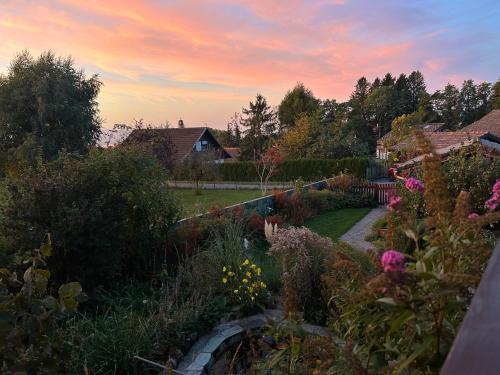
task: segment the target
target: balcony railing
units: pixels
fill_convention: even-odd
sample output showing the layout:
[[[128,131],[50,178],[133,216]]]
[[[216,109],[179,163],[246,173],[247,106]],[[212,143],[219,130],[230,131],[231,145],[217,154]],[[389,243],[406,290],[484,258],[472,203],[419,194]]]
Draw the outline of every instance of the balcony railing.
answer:
[[[456,337],[440,375],[500,375],[500,240],[499,240],[490,259],[484,274],[460,329]]]

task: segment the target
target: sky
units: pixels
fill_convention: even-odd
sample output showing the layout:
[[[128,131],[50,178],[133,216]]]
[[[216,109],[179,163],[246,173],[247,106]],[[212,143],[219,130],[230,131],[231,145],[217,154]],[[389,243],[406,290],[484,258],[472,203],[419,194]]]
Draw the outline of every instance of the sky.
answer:
[[[424,74],[429,92],[441,88],[448,82],[459,85],[466,79],[493,82],[500,78],[500,0],[385,1],[321,0],[214,0],[200,1],[146,0],[142,1],[122,0],[0,0],[0,73],[6,73],[10,62],[20,51],[27,49],[35,56],[49,49],[61,56],[72,56],[77,66],[83,68],[88,75],[98,74],[104,84],[98,99],[105,127],[112,127],[114,123],[130,123],[137,118],[155,124],[169,122],[175,125],[181,117],[187,126],[209,126],[224,129],[229,119],[259,93],[263,94],[271,105],[278,105],[286,92],[299,81],[312,90],[317,97],[347,100],[358,77],[365,76],[370,80],[387,72],[397,74],[419,70]]]

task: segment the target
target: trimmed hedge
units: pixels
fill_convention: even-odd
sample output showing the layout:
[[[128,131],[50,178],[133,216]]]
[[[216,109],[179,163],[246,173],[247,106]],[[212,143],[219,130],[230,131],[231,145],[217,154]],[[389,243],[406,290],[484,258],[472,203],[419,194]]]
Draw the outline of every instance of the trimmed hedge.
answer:
[[[270,181],[292,181],[301,178],[306,181],[316,181],[329,178],[342,172],[349,173],[361,178],[365,177],[367,166],[368,168],[369,158],[355,157],[350,158],[336,159],[301,159],[284,161],[280,166],[277,174]],[[218,179],[226,181],[258,181],[258,177],[254,160],[245,162],[225,163],[219,165]]]

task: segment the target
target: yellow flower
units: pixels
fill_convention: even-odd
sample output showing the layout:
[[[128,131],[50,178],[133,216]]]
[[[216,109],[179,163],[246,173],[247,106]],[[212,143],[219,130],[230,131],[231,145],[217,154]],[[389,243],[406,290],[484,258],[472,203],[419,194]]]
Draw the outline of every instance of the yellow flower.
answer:
[[[224,272],[226,272],[226,267],[224,266],[222,270]]]
[[[231,271],[229,273],[228,271],[228,276],[232,277],[233,275],[234,277],[235,273]]]
[[[239,291],[236,289],[233,291],[235,294],[238,294]]]
[[[246,276],[250,278],[251,278],[251,273],[250,272],[246,272]]]
[[[253,269],[257,268],[256,267],[256,264],[252,264],[251,267]]]
[[[243,265],[248,265],[250,263],[248,259],[245,259],[244,263],[243,261]]]
[[[227,283],[227,278],[223,277],[225,278],[222,278],[222,281],[224,284]]]
[[[261,267],[257,268],[257,275],[259,275],[260,277],[261,273],[261,268],[259,268]]]
[[[267,285],[263,282],[260,282],[260,286],[263,288],[266,288]]]
[[[241,281],[246,284],[247,282],[248,284],[248,280],[246,278]]]

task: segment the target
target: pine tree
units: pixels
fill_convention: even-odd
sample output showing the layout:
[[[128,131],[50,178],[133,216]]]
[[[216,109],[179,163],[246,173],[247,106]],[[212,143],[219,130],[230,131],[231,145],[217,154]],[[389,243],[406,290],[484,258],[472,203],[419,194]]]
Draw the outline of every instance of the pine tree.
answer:
[[[243,108],[242,110],[243,116],[240,121],[241,125],[245,128],[244,133],[245,136],[242,141],[242,159],[252,160],[255,159],[266,150],[270,139],[276,129],[276,114],[267,103],[267,101],[261,94],[257,94],[255,101],[249,103],[249,108]]]
[[[424,78],[421,72],[417,71],[413,71],[408,77],[407,81],[409,94],[409,111],[412,112],[416,111],[418,107],[419,101],[421,95],[426,92],[426,87]]]

